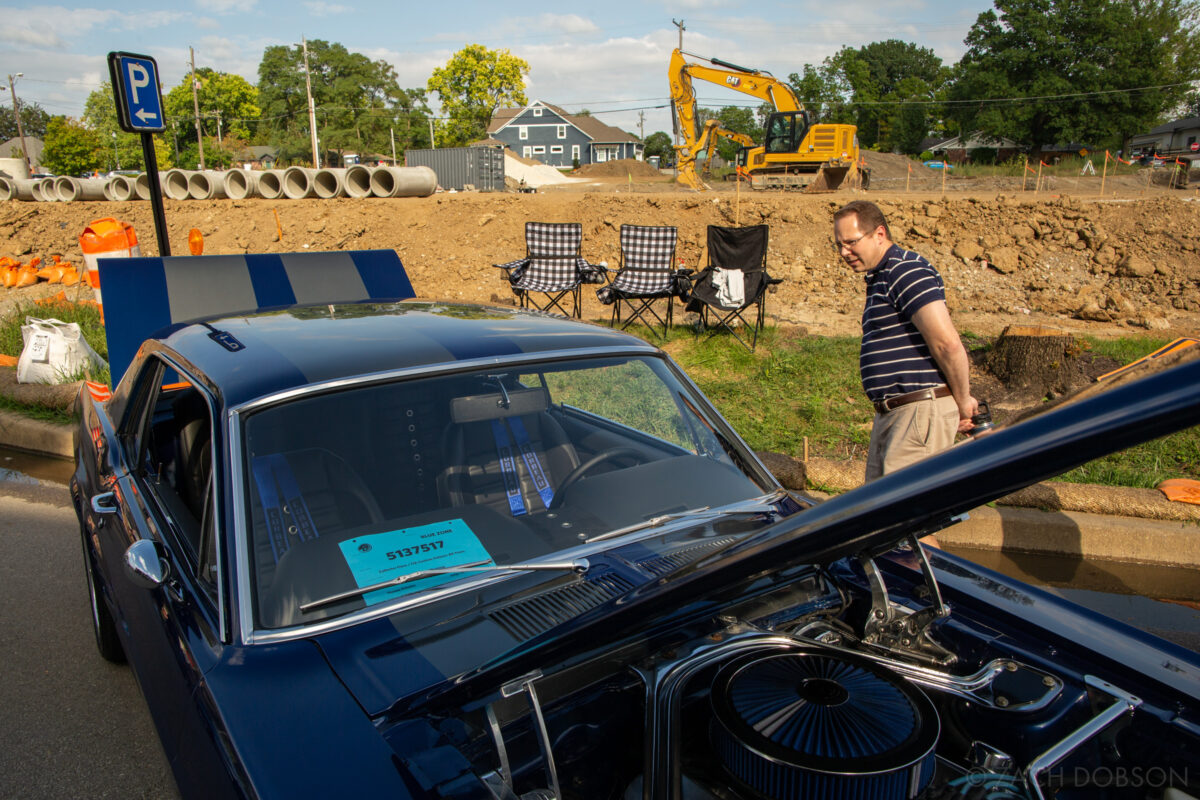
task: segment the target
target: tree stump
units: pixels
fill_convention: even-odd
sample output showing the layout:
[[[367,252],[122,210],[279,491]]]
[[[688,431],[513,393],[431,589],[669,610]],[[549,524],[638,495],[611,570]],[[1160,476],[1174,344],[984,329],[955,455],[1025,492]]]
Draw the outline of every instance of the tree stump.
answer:
[[[1078,361],[1082,350],[1072,335],[1056,329],[1034,326],[1008,326],[996,341],[985,362],[989,372],[1004,384],[1007,390],[1030,400],[1056,396],[1072,390],[1082,384]]]

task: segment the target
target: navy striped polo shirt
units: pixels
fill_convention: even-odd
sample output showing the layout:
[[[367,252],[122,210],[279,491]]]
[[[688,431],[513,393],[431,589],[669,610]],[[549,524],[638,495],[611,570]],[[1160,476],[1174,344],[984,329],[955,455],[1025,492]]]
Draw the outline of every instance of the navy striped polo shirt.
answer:
[[[879,265],[865,275],[867,294],[862,320],[862,340],[860,354],[860,370],[864,391],[873,403],[890,397],[942,384],[945,380],[932,356],[928,346],[912,319],[914,313],[928,303],[945,299],[944,285],[938,272],[924,257],[893,244],[885,254]]]

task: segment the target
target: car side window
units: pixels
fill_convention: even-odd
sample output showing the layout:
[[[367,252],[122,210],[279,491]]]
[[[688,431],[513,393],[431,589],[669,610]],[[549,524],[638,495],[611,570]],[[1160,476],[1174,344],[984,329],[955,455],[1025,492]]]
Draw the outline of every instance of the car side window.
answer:
[[[136,394],[135,403],[127,420],[127,430],[123,440],[136,477],[140,479],[167,524],[165,534],[172,537],[188,567],[207,583],[215,582],[215,549],[213,545],[213,497],[212,414],[204,393],[197,385],[187,379],[164,385],[162,379],[169,371],[160,362],[147,364]]]

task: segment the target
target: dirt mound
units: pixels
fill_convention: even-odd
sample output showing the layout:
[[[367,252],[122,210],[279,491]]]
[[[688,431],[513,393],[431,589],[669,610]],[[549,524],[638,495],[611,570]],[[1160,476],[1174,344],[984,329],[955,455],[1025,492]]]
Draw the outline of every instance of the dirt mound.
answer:
[[[920,162],[907,156],[899,154],[877,152],[862,150],[861,154],[871,172],[872,179],[879,178],[889,179],[894,178],[902,179],[908,176],[910,167],[913,177],[929,177],[939,173],[926,167]]]
[[[707,225],[770,225],[769,272],[783,281],[765,304],[772,324],[798,326],[820,335],[857,335],[863,300],[862,279],[844,266],[830,244],[832,212],[854,196],[875,199],[886,213],[896,242],[929,257],[945,278],[949,306],[960,331],[992,337],[1011,324],[1047,325],[1073,333],[1147,334],[1163,339],[1200,332],[1200,205],[1183,194],[1139,197],[1136,189],[1118,200],[1022,195],[925,195],[878,192],[811,195],[804,193],[664,190],[662,183],[615,180],[611,190],[597,191],[583,180],[531,194],[473,192],[393,199],[165,201],[165,211],[174,253],[187,253],[187,230],[198,227],[206,239],[205,255],[322,250],[394,249],[401,256],[418,295],[510,304],[513,296],[493,266],[525,254],[523,232],[526,221],[582,222],[584,258],[618,264],[620,224],[673,225],[679,229],[678,253],[690,268],[701,264]],[[35,255],[81,261],[77,236],[94,219],[111,216],[131,223],[139,234],[144,256],[158,253],[149,203],[0,203],[0,253],[24,261]],[[610,309],[599,304],[590,288],[584,291],[584,314],[589,318],[606,318]],[[0,290],[0,298],[29,304],[35,296],[30,290]]]
[[[628,175],[634,178],[657,178],[662,176],[657,169],[645,162],[634,159],[622,159],[585,165],[573,171],[572,175],[591,177],[624,177]]]

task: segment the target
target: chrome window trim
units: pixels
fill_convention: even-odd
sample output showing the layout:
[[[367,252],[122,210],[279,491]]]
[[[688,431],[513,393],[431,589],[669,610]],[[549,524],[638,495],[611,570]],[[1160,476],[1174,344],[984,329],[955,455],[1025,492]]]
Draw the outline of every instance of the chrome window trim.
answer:
[[[330,620],[286,629],[266,631],[256,627],[250,601],[251,595],[250,555],[246,522],[249,510],[244,492],[246,484],[242,432],[245,415],[269,406],[304,397],[351,387],[360,387],[406,379],[472,371],[484,367],[520,366],[531,362],[548,363],[584,358],[601,358],[627,356],[654,356],[670,363],[659,348],[649,345],[631,345],[619,347],[596,347],[524,353],[500,357],[493,356],[438,364],[413,366],[308,384],[256,398],[233,407],[226,411],[230,478],[232,484],[235,545],[237,604],[240,643],[244,645],[292,640],[322,633],[401,611],[416,603],[399,599]],[[456,582],[453,589],[432,591],[419,596],[423,603],[461,592],[475,589],[505,578],[509,573],[474,579],[464,584]],[[665,528],[655,528],[652,533],[662,533]]]
[[[219,638],[223,644],[229,644],[232,638],[229,628],[230,619],[226,601],[233,602],[233,598],[226,593],[223,551],[221,544],[221,510],[223,506],[220,488],[216,483],[218,475],[216,455],[209,455],[212,460],[210,481],[214,483],[212,492],[213,512],[213,535],[217,540],[215,548],[217,563],[216,598]],[[216,397],[210,392],[204,381],[199,380],[193,371],[185,368],[168,350],[158,350],[146,355],[147,359],[156,358],[175,371],[178,375],[187,379],[200,393],[207,405],[211,420],[215,423],[219,417]],[[197,560],[202,559],[202,552],[197,552]],[[197,573],[196,578],[198,582],[203,582]],[[128,474],[133,475],[135,468]]]

